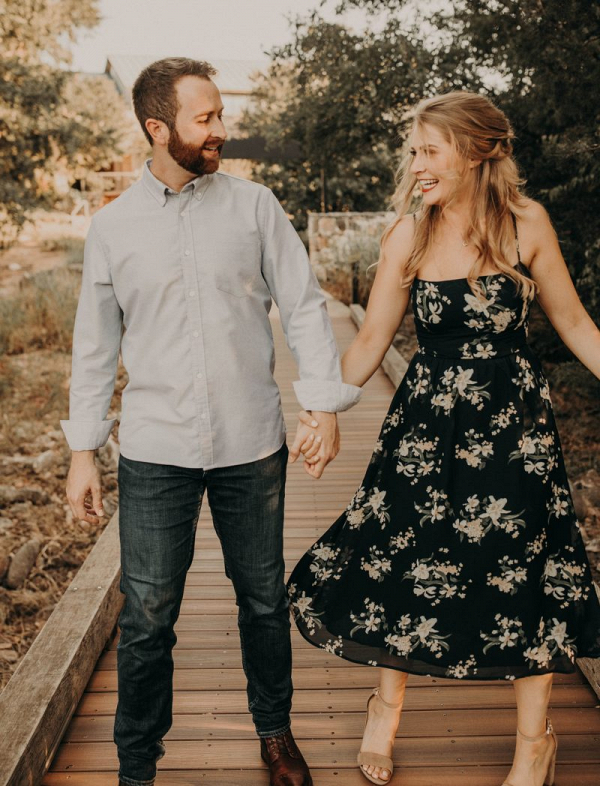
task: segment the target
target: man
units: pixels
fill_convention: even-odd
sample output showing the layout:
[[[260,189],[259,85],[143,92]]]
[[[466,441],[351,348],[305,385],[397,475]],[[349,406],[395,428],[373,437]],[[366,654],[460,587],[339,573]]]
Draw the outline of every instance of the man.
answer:
[[[312,778],[290,732],[291,682],[290,628],[282,552],[283,510],[287,450],[278,388],[273,380],[274,350],[268,315],[272,297],[278,305],[285,336],[298,364],[300,380],[293,385],[301,406],[316,418],[314,449],[305,450],[305,470],[317,479],[338,450],[337,413],[358,401],[359,389],[342,383],[339,359],[323,299],[300,241],[273,194],[264,186],[217,173],[225,134],[220,93],[210,78],[216,71],[207,63],[172,57],[150,65],[139,75],[133,90],[134,109],[154,152],[140,181],[94,216],[86,244],[82,288],[75,322],[69,420],[61,422],[73,454],[66,492],[75,516],[94,523],[102,513],[101,484],[93,452],[105,443],[115,421],[105,420],[113,391],[119,349],[130,378],[122,398],[119,472],[122,612],[118,650],[118,702],[114,732],[120,763],[120,783],[135,786],[152,785],[172,720],[173,633],[193,552],[196,525],[205,488],[239,608],[239,626],[249,705],[273,786],[310,786]],[[291,459],[311,436],[311,426],[299,423]]]

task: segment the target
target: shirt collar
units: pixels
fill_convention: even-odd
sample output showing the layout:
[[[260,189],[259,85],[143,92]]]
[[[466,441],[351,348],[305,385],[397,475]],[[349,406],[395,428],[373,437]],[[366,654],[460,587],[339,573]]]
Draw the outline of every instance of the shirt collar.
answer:
[[[150,167],[153,159],[147,159],[144,165],[142,175],[142,182],[145,187],[162,207],[166,204],[168,194],[178,195],[177,193],[160,180],[151,172]],[[210,175],[203,175],[195,178],[185,185],[183,190],[192,188],[195,197],[200,201],[210,181]]]

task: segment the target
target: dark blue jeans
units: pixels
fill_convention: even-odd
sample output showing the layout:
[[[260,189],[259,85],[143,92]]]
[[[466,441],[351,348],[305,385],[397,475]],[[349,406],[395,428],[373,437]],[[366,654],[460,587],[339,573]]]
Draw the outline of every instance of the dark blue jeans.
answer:
[[[208,470],[134,461],[121,456],[119,466],[121,569],[121,589],[126,598],[119,619],[121,633],[117,651],[118,677],[118,700],[113,737],[118,749],[121,780],[131,786],[152,784],[156,774],[156,761],[165,753],[162,740],[172,725],[174,625],[178,617],[187,573],[193,558],[196,527],[205,488],[215,528],[223,549],[226,572],[233,584],[236,596],[243,665],[246,675],[249,707],[259,736],[275,735],[289,729],[292,692],[290,622],[284,581],[283,536],[284,492],[288,450],[286,445],[268,458],[245,464]]]

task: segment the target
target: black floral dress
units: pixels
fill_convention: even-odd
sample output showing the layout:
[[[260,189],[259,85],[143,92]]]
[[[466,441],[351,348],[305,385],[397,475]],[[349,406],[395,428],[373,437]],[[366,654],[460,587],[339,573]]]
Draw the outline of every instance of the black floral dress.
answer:
[[[575,657],[600,657],[600,608],[574,511],[546,379],[526,341],[529,306],[510,277],[500,273],[479,278],[485,300],[477,299],[464,278],[433,283],[415,278],[411,293],[419,346],[392,401],[364,479],[345,512],[296,565],[288,584],[291,607],[300,632],[313,644],[351,661],[395,668],[411,673],[468,679],[512,679],[549,672],[573,672]]]

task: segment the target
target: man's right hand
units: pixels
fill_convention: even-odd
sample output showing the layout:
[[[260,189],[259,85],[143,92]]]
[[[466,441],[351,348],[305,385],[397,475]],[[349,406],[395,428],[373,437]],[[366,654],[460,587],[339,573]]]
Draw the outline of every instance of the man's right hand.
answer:
[[[97,524],[100,517],[104,516],[102,501],[100,472],[94,461],[95,450],[73,451],[71,464],[67,479],[66,492],[68,502],[76,519],[92,524]]]

